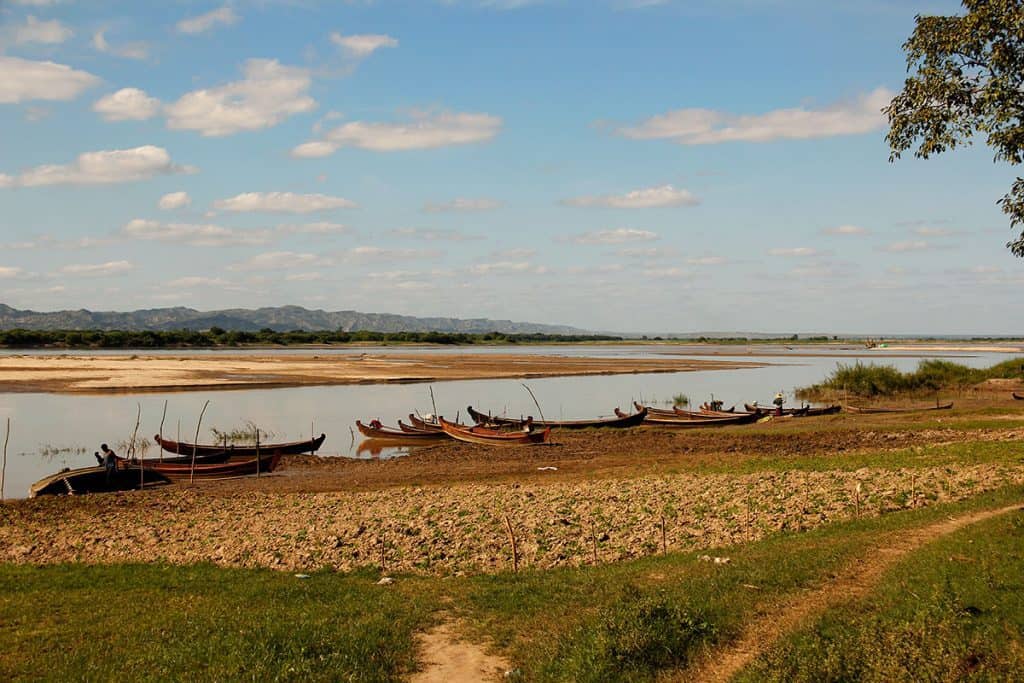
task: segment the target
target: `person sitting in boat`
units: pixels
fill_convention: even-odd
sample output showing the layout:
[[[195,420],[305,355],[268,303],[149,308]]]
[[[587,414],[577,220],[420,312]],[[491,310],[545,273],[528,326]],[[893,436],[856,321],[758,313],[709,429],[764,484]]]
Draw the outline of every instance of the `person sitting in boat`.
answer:
[[[721,412],[724,404],[723,400],[716,399],[712,399],[708,405],[709,409],[716,412]]]
[[[383,425],[381,421],[380,420],[375,418],[375,419],[371,420],[369,424],[372,428],[377,429],[382,429]]]
[[[775,405],[775,412],[776,416],[783,416],[783,406],[785,402],[784,396],[782,392],[778,392],[773,400],[773,404]]]
[[[98,453],[96,456],[105,470],[106,478],[108,482],[113,475],[117,470],[117,456],[105,443],[101,444],[102,458]]]

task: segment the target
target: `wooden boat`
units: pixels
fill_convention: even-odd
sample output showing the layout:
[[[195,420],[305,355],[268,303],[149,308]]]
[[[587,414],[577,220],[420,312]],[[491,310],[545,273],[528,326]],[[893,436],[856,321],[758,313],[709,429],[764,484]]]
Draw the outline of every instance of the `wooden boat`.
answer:
[[[701,410],[706,412],[713,413],[735,413],[736,409],[735,405],[727,409],[715,409],[708,403],[703,403],[701,406]]]
[[[724,417],[716,417],[706,416],[702,418],[692,419],[678,416],[673,417],[652,416],[648,415],[644,422],[645,425],[663,426],[682,429],[693,428],[719,427],[723,426],[749,424],[762,417],[756,414],[742,413],[734,416]]]
[[[356,427],[364,437],[392,441],[415,441],[444,439],[449,437],[443,431],[439,432],[432,430],[421,430],[406,426],[400,421],[398,429],[383,426],[375,420],[368,425],[356,420]]]
[[[1013,391],[1012,395],[1013,399],[1017,400],[1021,400],[1024,401],[1024,395],[1019,394]]]
[[[105,468],[100,466],[75,469],[66,469],[37,481],[29,488],[29,498],[44,495],[74,495],[132,490],[138,489],[141,481],[145,486],[171,483],[169,479],[162,474],[148,469],[141,470],[136,466],[123,466],[114,471],[108,479]]]
[[[826,407],[816,408],[808,406],[804,406],[799,408],[784,408],[781,414],[799,417],[819,416],[839,413],[843,407],[839,405],[831,405]],[[760,406],[756,406],[749,404],[743,404],[746,411],[751,413],[756,412],[762,415],[776,415],[775,407]]]
[[[540,444],[546,442],[550,438],[551,428],[547,427],[542,431],[526,431],[514,432],[500,431],[479,426],[468,427],[448,422],[440,417],[439,422],[448,435],[460,441],[482,445],[497,446],[520,446]]]
[[[437,422],[424,420],[414,414],[409,414],[409,419],[412,427],[418,429],[422,430],[443,432],[443,428]],[[402,424],[400,420],[399,424],[401,428]]]
[[[675,418],[690,419],[712,419],[724,417],[735,417],[735,413],[727,413],[723,412],[719,413],[704,410],[698,411],[690,411],[675,407],[673,412]],[[674,416],[672,415],[666,415],[670,418]]]
[[[192,460],[191,455],[183,456],[164,458],[130,459],[115,455],[120,467],[127,467],[136,466],[149,467],[153,465],[176,464],[191,464]],[[233,454],[229,451],[220,451],[222,452],[203,455],[196,455],[196,464],[208,464],[221,463],[230,459]]]
[[[207,455],[229,451],[233,457],[244,456],[255,457],[257,450],[256,445],[234,445],[230,444],[212,445],[195,445],[188,443],[175,441],[156,435],[153,440],[166,451],[191,457],[194,451],[196,455]],[[260,444],[259,453],[278,453],[282,455],[289,455],[307,453],[314,453],[319,450],[326,437],[323,433],[319,437],[310,440],[275,444]]]
[[[550,427],[560,429],[611,428],[625,428],[639,426],[647,416],[647,409],[641,407],[636,414],[623,416],[621,412],[616,409],[616,417],[585,420],[538,420],[530,418],[529,422],[535,427],[542,429]],[[520,427],[525,424],[523,420],[493,416],[481,413],[468,406],[467,411],[471,418],[479,425],[493,424],[495,425]]]
[[[859,414],[877,414],[900,413],[905,413],[940,410],[947,410],[952,409],[954,403],[950,403],[933,406],[929,406],[904,408],[866,407],[861,407],[849,405],[844,406],[844,409],[849,412]]]
[[[691,411],[676,407],[669,409],[658,408],[649,406],[644,406],[638,402],[634,402],[634,406],[638,412],[646,410],[650,419],[654,417],[672,419],[713,419],[714,416],[703,412],[695,411]]]
[[[280,463],[282,455],[276,452],[263,454],[261,446],[261,453],[259,457],[251,457],[235,458],[223,463],[213,463],[201,464],[197,462],[194,467],[189,463],[154,464],[147,466],[147,470],[159,473],[171,480],[187,480],[192,478],[205,480],[224,479],[253,475],[259,473],[265,474],[274,471]]]

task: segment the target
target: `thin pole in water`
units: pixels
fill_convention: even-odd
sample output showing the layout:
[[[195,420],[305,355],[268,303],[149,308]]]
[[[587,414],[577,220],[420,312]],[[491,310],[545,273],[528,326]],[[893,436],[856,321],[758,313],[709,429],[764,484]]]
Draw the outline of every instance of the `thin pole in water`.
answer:
[[[141,421],[141,404],[139,402],[137,412],[137,419],[136,423],[129,446],[131,457],[131,459],[135,459],[136,453],[136,442],[138,429]],[[141,462],[139,462],[140,478],[140,489],[144,489],[144,469]]]
[[[256,474],[257,478],[260,478],[260,453],[259,428],[257,427],[255,431],[255,435],[256,441],[255,440],[256,456]]]
[[[160,452],[159,458],[161,463],[163,460],[163,447],[162,443],[163,439],[163,430],[165,422],[168,405],[166,398],[159,430]]]
[[[438,415],[436,405],[434,394],[431,386],[428,387],[430,394],[432,404],[434,419],[436,420]]]
[[[6,430],[4,443],[2,464],[0,464],[0,501],[4,501],[4,494],[5,476],[7,456],[7,451],[10,433],[10,425],[11,421],[8,416],[6,423]]]
[[[210,402],[208,399],[204,404],[203,408],[198,419],[194,443],[193,444],[193,449],[190,470],[190,483],[194,483],[194,476],[196,456],[197,456],[198,442],[202,420]]]

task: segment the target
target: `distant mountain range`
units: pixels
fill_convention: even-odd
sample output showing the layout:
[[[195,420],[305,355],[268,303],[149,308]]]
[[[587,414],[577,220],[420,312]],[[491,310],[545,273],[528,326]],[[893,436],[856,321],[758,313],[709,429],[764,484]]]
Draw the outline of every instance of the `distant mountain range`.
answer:
[[[277,331],[305,330],[310,331],[327,330],[393,332],[432,332],[535,334],[588,334],[585,330],[568,326],[498,320],[431,317],[427,318],[381,313],[365,313],[354,311],[338,311],[310,310],[297,306],[251,309],[231,309],[205,312],[182,307],[140,310],[129,312],[96,312],[83,309],[48,312],[18,310],[0,303],[0,329],[67,330],[150,330],[160,331],[184,329],[205,330],[213,327],[241,331],[256,331],[267,328]]]

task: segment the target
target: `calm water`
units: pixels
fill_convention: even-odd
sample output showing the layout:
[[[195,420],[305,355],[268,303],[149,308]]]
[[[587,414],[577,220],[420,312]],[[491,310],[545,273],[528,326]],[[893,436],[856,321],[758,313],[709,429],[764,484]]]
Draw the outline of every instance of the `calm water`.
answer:
[[[6,497],[24,497],[32,482],[61,468],[94,464],[92,453],[103,442],[111,444],[129,440],[139,404],[143,412],[139,434],[151,438],[159,429],[165,398],[168,406],[163,434],[176,438],[192,442],[199,413],[205,400],[211,401],[203,421],[200,441],[212,442],[211,427],[228,430],[253,423],[273,435],[268,440],[297,440],[324,432],[329,436],[320,454],[350,457],[393,457],[408,454],[408,450],[391,448],[376,452],[365,449],[362,437],[353,431],[354,420],[378,418],[390,426],[411,412],[433,412],[427,384],[299,387],[288,389],[96,396],[40,394],[0,394],[0,431],[7,416],[12,422],[5,489]],[[749,357],[775,365],[750,369],[677,373],[533,379],[528,381],[547,418],[585,418],[611,415],[615,406],[627,410],[634,400],[660,404],[683,392],[696,404],[714,395],[729,404],[758,401],[767,404],[778,390],[792,396],[793,389],[822,380],[839,362],[852,363],[854,358]],[[450,418],[465,417],[465,407],[517,416],[538,412],[520,380],[475,380],[434,383],[433,387],[438,412]],[[671,347],[637,345],[600,347],[525,347],[514,352],[577,355],[647,356],[665,354]],[[903,370],[915,368],[921,355],[886,358],[852,347],[862,361],[892,364]],[[963,354],[942,353],[971,366],[985,367],[1010,357],[1005,354],[985,353]],[[437,352],[508,353],[507,348],[441,349]],[[433,352],[422,348],[412,350],[383,347],[388,352]],[[158,452],[151,446],[147,456]]]

